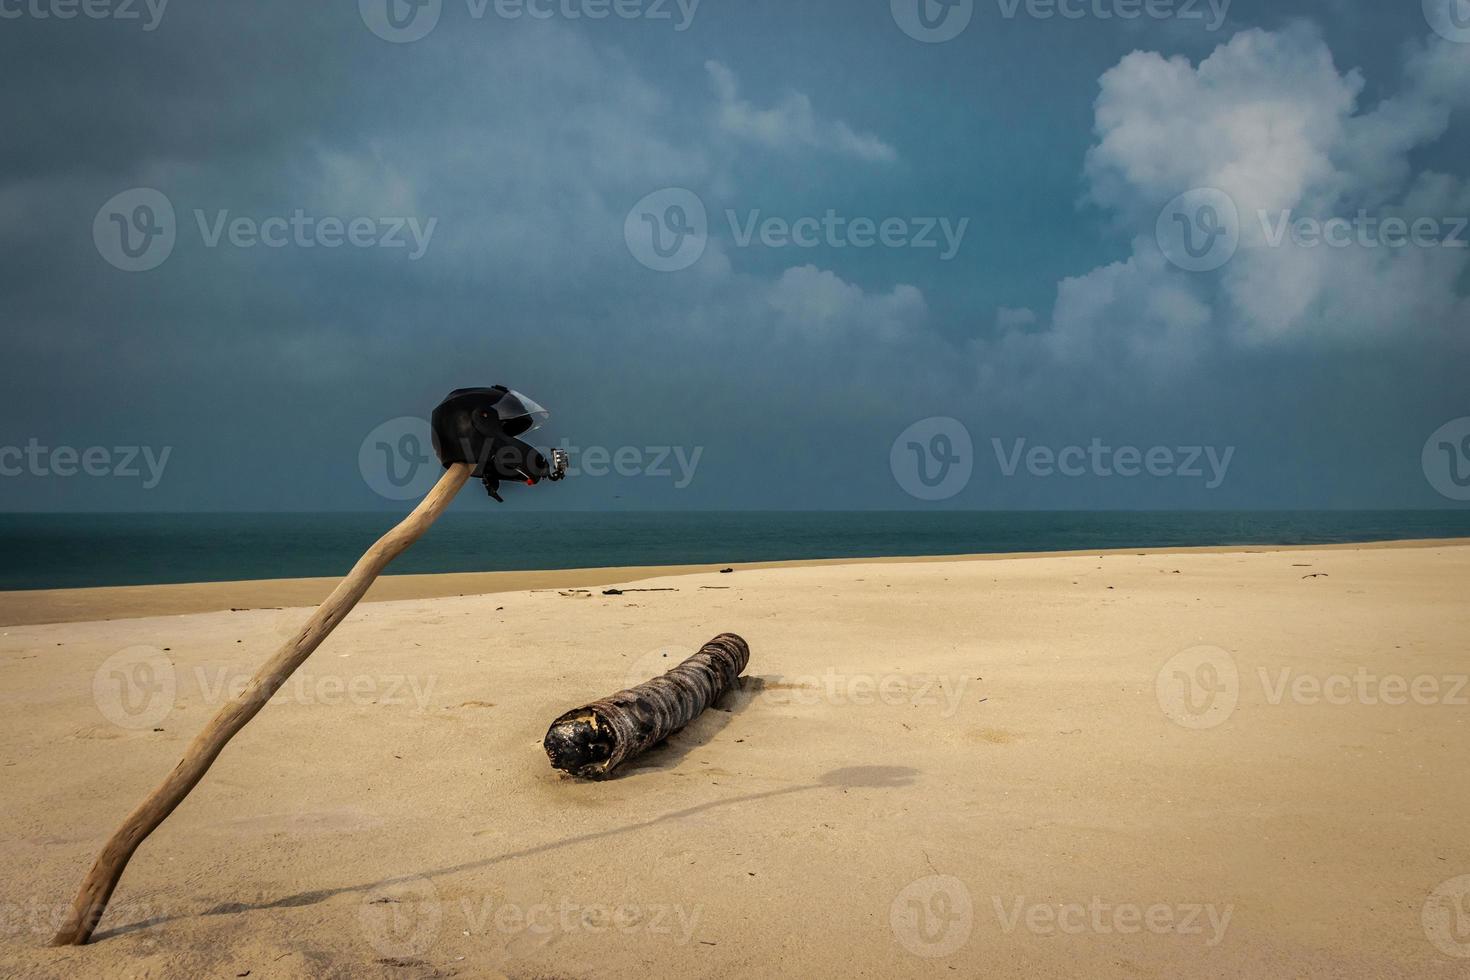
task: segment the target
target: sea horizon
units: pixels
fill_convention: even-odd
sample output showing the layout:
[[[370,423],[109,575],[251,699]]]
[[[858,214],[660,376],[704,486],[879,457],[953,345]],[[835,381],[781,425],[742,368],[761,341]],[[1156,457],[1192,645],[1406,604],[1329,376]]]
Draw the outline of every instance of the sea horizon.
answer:
[[[1149,548],[1315,545],[1470,537],[1470,511],[1446,509],[1320,510],[894,511],[890,510],[552,511],[457,512],[445,515],[416,546],[389,567],[389,575],[836,559],[850,559]],[[0,591],[336,576],[344,573],[377,536],[398,522],[401,512],[385,511],[0,513]]]

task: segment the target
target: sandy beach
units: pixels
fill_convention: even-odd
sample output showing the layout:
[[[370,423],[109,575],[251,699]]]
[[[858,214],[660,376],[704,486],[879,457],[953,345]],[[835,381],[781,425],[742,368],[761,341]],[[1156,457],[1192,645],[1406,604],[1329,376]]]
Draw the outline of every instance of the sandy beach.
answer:
[[[104,838],[161,778],[212,713],[301,623],[330,582],[239,583],[0,595],[0,766],[5,774],[0,975],[34,977],[638,977],[679,972],[701,976],[1463,977],[1470,966],[1470,776],[1465,755],[1470,726],[1470,543],[809,563],[770,567],[633,569],[385,579],[224,753],[204,781],[135,855],[92,946],[56,950],[43,946]],[[740,691],[607,783],[580,783],[552,772],[539,742],[560,712],[650,677],[727,629],[748,639],[752,659]]]

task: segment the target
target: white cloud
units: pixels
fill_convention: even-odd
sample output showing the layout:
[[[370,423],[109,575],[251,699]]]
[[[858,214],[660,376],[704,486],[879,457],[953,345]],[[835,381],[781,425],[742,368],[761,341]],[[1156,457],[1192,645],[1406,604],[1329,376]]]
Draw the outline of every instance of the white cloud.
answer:
[[[876,136],[856,131],[843,121],[819,119],[808,96],[793,91],[772,108],[761,109],[740,97],[738,80],[731,70],[716,60],[705,63],[718,100],[716,121],[721,130],[739,138],[778,148],[804,147],[820,149],[872,162],[891,162],[897,159],[896,150]]]
[[[393,163],[385,160],[379,146],[374,146],[364,153],[346,153],[334,148],[321,148],[316,156],[320,167],[319,184],[314,195],[327,213],[346,216],[369,215],[416,216],[422,214],[415,183]]]
[[[1038,323],[1039,318],[1036,312],[1028,308],[1010,308],[1002,307],[997,311],[996,325],[999,330],[1003,331],[1033,327]]]
[[[889,340],[898,340],[913,336],[926,320],[927,308],[922,292],[914,286],[899,283],[886,293],[869,293],[856,284],[848,283],[830,271],[807,265],[788,269],[767,291],[767,304],[791,328],[806,336],[826,336],[837,335]]]
[[[1161,206],[1177,194],[1192,187],[1218,187],[1259,207],[1284,207],[1300,201],[1306,188],[1327,182],[1334,171],[1330,148],[1341,142],[1345,122],[1363,85],[1357,74],[1339,75],[1329,52],[1310,29],[1299,27],[1276,35],[1257,30],[1242,32],[1194,68],[1183,56],[1167,59],[1156,53],[1134,52],[1103,75],[1095,112],[1096,145],[1089,151],[1086,167],[1094,201],[1150,224]]]
[[[1470,326],[1470,303],[1459,290],[1470,261],[1470,249],[1412,247],[1303,247],[1288,239],[1273,244],[1266,229],[1284,213],[1322,220],[1368,212],[1372,217],[1445,218],[1470,214],[1470,192],[1464,179],[1412,170],[1410,154],[1443,136],[1455,107],[1470,104],[1470,47],[1431,39],[1409,55],[1395,95],[1363,107],[1364,81],[1356,70],[1339,71],[1326,44],[1312,27],[1299,25],[1277,32],[1245,30],[1194,67],[1187,59],[1136,51],[1103,75],[1095,112],[1096,142],[1085,163],[1091,201],[1111,211],[1133,244],[1130,258],[1061,282],[1051,320],[1031,352],[1074,362],[1107,354],[1158,371],[1202,353],[1213,344],[1373,343],[1408,332],[1424,336],[1449,325]],[[1161,209],[1177,195],[1200,186],[1225,190],[1239,209],[1240,248],[1232,260],[1216,273],[1190,273],[1164,259],[1153,231]],[[1014,335],[992,351],[1023,349]]]

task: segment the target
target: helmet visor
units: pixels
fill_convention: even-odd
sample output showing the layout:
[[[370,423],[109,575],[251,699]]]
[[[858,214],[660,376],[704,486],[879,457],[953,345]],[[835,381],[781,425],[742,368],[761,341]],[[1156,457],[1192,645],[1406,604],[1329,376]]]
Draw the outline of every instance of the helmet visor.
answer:
[[[495,404],[497,415],[506,431],[513,436],[539,428],[549,417],[549,412],[539,404],[522,393],[513,390],[505,393]]]

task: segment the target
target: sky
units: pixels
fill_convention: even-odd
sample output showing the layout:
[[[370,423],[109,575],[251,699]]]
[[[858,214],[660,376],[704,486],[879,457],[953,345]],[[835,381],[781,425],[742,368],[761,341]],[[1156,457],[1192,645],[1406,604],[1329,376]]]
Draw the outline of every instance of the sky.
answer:
[[[402,510],[436,478],[424,419],[451,388],[505,383],[551,410],[533,441],[571,451],[574,478],[506,496],[515,509],[1265,509],[1466,507],[1470,495],[1470,0],[701,0],[259,0],[0,0],[0,323],[6,347],[0,401],[0,511]]]

